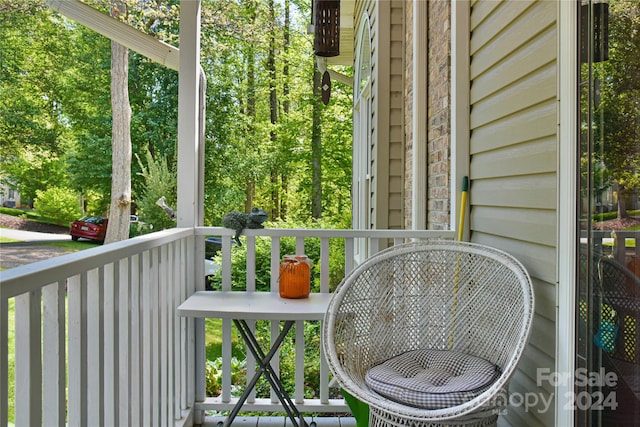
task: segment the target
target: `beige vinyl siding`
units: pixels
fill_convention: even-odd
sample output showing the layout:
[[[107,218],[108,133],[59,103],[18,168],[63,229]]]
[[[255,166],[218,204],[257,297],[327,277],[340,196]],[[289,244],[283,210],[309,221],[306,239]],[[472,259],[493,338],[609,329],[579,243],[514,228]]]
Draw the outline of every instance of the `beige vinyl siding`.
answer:
[[[389,200],[388,196],[389,184],[388,180],[389,172],[389,125],[390,113],[389,96],[390,78],[389,74],[390,64],[390,37],[389,33],[391,2],[375,2],[375,10],[370,16],[375,16],[371,24],[375,31],[372,37],[372,61],[375,65],[372,71],[373,78],[372,95],[374,115],[371,120],[374,128],[372,158],[372,201],[371,205],[373,210],[372,221],[372,228],[383,229],[387,228],[388,222],[388,210]]]
[[[372,74],[371,83],[371,154],[370,163],[371,179],[371,192],[369,201],[371,222],[368,227],[376,229],[399,228],[403,227],[404,167],[404,84],[403,78],[404,56],[404,2],[399,0],[378,2],[369,0],[355,3],[356,26],[358,26],[365,11],[370,19],[372,44],[371,49],[372,56],[371,61]]]
[[[543,367],[553,371],[555,366],[555,311],[557,195],[556,79],[557,65],[556,3],[548,1],[497,2],[488,0],[474,3],[471,10],[470,69],[470,170],[470,227],[472,240],[499,248],[513,254],[525,265],[534,282],[536,297],[536,312],[530,341],[510,387],[512,393],[535,393],[549,399],[555,391],[547,384],[537,384],[537,369]],[[540,408],[510,407],[499,423],[509,425],[545,426],[554,424],[554,404],[545,412]]]

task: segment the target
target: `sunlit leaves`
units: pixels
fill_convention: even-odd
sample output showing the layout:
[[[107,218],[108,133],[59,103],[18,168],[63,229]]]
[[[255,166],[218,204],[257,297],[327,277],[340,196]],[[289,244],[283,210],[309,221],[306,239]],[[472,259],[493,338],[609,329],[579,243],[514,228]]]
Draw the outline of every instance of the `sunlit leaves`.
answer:
[[[639,2],[624,0],[610,1],[609,30],[609,60],[594,65],[593,72],[600,89],[598,102],[596,102],[594,125],[595,153],[599,160],[603,161],[612,177],[613,183],[617,188],[619,199],[623,200],[632,192],[640,189],[640,6]]]
[[[289,207],[288,218],[301,221],[310,219],[312,79],[314,57],[311,52],[311,39],[307,32],[310,2],[291,0],[290,47],[285,49],[283,1],[275,1],[275,20],[267,21],[267,2],[263,0],[202,0],[201,63],[206,75],[205,192],[205,224],[219,225],[221,216],[229,210],[241,210],[252,195],[254,204],[269,208],[273,170],[282,176],[277,183],[281,198]],[[1,155],[14,155],[27,170],[35,168],[21,156],[27,151],[58,159],[72,188],[83,194],[103,194],[107,200],[110,192],[111,156],[110,41],[87,28],[48,10],[41,0],[0,0],[0,131]],[[176,166],[178,103],[178,74],[150,61],[139,54],[129,52],[129,96],[132,110],[131,133],[133,153],[145,158],[147,150],[155,161],[164,160],[172,171]],[[335,83],[331,103],[322,109],[323,172],[326,189],[323,204],[331,216],[342,217],[350,208],[351,156],[351,90]],[[179,47],[179,0],[121,0],[127,9],[118,19],[163,41]],[[270,76],[265,68],[271,38],[275,41],[275,85],[278,102],[278,120],[273,125],[270,120],[269,99]],[[140,174],[141,163],[132,162],[132,188],[134,196],[144,194],[147,183]],[[94,0],[85,2],[107,15],[111,2],[107,0]],[[286,63],[288,79],[284,80]]]

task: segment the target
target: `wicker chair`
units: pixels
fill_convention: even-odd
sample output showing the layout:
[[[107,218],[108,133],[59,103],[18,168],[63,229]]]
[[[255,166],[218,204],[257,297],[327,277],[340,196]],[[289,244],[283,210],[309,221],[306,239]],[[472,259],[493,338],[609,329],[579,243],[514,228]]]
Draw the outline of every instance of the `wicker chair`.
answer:
[[[343,389],[370,407],[369,426],[495,425],[499,414],[508,402],[507,387],[528,338],[533,317],[534,301],[531,280],[522,265],[511,256],[501,251],[477,244],[448,241],[430,241],[394,246],[371,257],[351,272],[338,287],[326,313],[322,334],[325,354],[331,371]],[[408,399],[402,377],[399,384],[385,376],[395,361],[401,358],[399,372],[404,369],[402,364],[430,358],[434,353],[485,361],[495,367],[495,375],[489,380],[474,384],[473,390],[457,389],[450,394],[443,389],[433,390],[432,367],[440,375],[442,370],[427,363],[416,368],[431,381],[425,392],[421,388],[415,401],[410,389]],[[375,369],[383,369],[383,374],[372,379]],[[407,387],[421,387],[423,383],[415,383],[416,377]],[[445,403],[449,401],[455,402],[452,406]]]

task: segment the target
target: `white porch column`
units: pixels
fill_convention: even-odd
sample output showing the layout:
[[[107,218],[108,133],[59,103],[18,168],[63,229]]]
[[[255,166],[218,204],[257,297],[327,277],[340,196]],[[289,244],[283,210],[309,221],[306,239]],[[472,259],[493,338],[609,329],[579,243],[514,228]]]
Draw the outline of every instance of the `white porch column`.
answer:
[[[181,4],[180,19],[180,58],[178,110],[178,165],[177,188],[177,227],[187,227],[198,225],[198,205],[203,202],[199,199],[200,177],[200,164],[199,157],[203,155],[199,148],[199,73],[200,51],[200,0],[182,0]]]
[[[180,0],[180,57],[178,110],[178,165],[177,188],[177,227],[191,227],[203,224],[201,189],[203,185],[203,146],[200,141],[200,53],[200,0]],[[192,368],[193,376],[189,375],[187,399],[188,406],[194,402],[202,402],[205,397],[205,362],[204,319],[197,319],[191,322],[193,334],[188,334],[188,348],[194,350],[187,355],[187,366]],[[195,284],[197,290],[204,289],[203,263],[204,255],[204,242],[191,239],[192,245],[187,247],[187,263],[193,263],[192,268],[187,268],[187,281]],[[193,417],[194,424],[201,424],[203,420],[203,410],[194,410]]]

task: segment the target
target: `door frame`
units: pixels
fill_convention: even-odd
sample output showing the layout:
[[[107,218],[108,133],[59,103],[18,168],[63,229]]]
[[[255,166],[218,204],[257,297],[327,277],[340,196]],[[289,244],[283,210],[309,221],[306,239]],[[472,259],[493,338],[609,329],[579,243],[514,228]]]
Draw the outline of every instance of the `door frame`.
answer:
[[[570,399],[574,392],[576,323],[575,318],[575,306],[577,251],[576,247],[577,237],[576,227],[577,211],[577,180],[578,108],[577,99],[578,69],[577,8],[579,3],[575,1],[560,1],[558,5],[558,109],[558,201],[557,255],[556,312],[556,372],[569,379],[555,384],[555,426],[574,426],[574,415]]]

